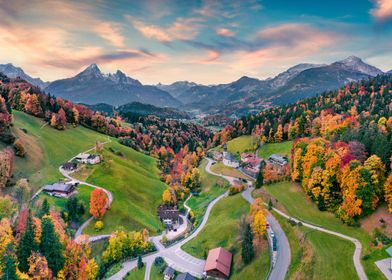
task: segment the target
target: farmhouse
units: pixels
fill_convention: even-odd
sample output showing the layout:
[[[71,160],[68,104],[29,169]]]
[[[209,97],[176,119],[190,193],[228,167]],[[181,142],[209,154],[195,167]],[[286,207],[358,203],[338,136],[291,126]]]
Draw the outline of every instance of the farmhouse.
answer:
[[[168,204],[163,204],[159,206],[157,212],[158,215],[160,220],[169,226],[180,223],[180,219],[179,212],[176,206],[166,205]]]
[[[62,165],[62,169],[69,171],[73,171],[76,170],[77,166],[77,164],[73,162],[67,162]]]
[[[205,273],[207,276],[216,278],[221,279],[225,279],[229,277],[232,259],[232,253],[221,247],[217,248],[216,248],[209,251],[208,255],[204,269]]]
[[[275,165],[284,166],[289,163],[287,157],[282,156],[277,154],[273,154],[269,157],[268,161],[269,163]]]
[[[231,153],[227,152],[227,146],[225,143],[223,155],[223,159],[222,161],[225,166],[233,167],[234,168],[238,168],[239,166],[239,162]]]
[[[100,163],[100,156],[98,155],[92,154],[82,153],[78,155],[74,158],[78,161],[85,164],[96,164]]]
[[[69,197],[75,190],[76,185],[77,187],[77,183],[71,182],[64,183],[62,182],[58,182],[60,183],[55,183],[51,185],[46,185],[43,187],[43,191],[53,196],[60,197]]]
[[[222,153],[218,151],[213,151],[212,154],[213,159],[217,161],[222,161]]]

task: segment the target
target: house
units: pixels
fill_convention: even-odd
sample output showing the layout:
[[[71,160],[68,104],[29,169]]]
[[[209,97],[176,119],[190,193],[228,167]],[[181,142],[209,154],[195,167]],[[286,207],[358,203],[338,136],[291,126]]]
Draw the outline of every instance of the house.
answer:
[[[213,151],[212,154],[213,159],[217,161],[222,161],[222,153],[218,151]]]
[[[53,196],[58,197],[69,197],[75,191],[75,187],[79,184],[78,183],[70,182],[65,183],[61,182],[57,183],[55,183],[51,185],[45,185],[42,190],[47,193]]]
[[[277,154],[273,154],[269,157],[268,162],[271,164],[282,166],[282,167],[288,164],[288,158]]]
[[[175,270],[169,266],[167,266],[164,271],[163,273],[164,277],[164,280],[170,280],[174,279],[175,274]]]
[[[179,274],[176,278],[176,280],[196,280],[196,278],[190,274],[188,273],[181,273],[183,274]]]
[[[159,206],[157,212],[159,219],[166,224],[166,225],[171,226],[175,224],[179,224],[180,223],[180,219],[179,212],[176,206],[166,205],[168,204],[163,204]]]
[[[390,265],[389,269],[392,270],[392,246],[391,246],[387,249],[386,250],[387,253],[390,257]]]
[[[100,163],[100,159],[101,160],[99,155],[83,153],[80,154],[75,157],[75,158],[77,161],[85,164],[92,164],[92,165]]]
[[[76,170],[77,166],[78,165],[74,162],[67,162],[62,165],[62,169],[66,170],[67,171],[72,171]]]
[[[256,157],[255,156],[254,154],[245,153],[241,153],[241,161],[245,163],[246,163],[250,160]]]
[[[240,164],[238,160],[230,153],[227,150],[227,146],[225,143],[224,150],[222,158],[223,159],[222,161],[225,166],[233,167],[234,168],[238,168]]]
[[[221,279],[226,279],[230,276],[230,272],[232,259],[232,253],[221,247],[219,247],[209,251],[208,255],[204,269],[204,271],[207,276],[216,278]]]

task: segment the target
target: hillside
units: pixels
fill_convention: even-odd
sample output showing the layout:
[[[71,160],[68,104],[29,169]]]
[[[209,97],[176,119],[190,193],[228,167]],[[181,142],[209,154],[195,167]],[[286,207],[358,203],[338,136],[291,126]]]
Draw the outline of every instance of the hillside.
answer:
[[[155,212],[165,185],[159,178],[159,171],[156,164],[156,160],[146,155],[137,152],[116,142],[116,139],[112,139],[112,143],[105,147],[105,157],[108,163],[97,166],[80,175],[89,182],[101,185],[111,191],[115,197],[112,208],[105,217],[105,232],[111,232],[121,224],[130,230],[142,229],[146,227],[155,232],[160,227]],[[63,163],[79,153],[93,147],[97,140],[102,142],[108,140],[107,136],[82,127],[70,128],[64,131],[59,131],[47,126],[39,119],[21,112],[14,111],[14,132],[26,146],[27,154],[25,158],[15,158],[14,176],[18,178],[28,178],[35,191],[45,183],[54,183],[62,177],[57,168]],[[109,147],[118,153],[110,152]],[[87,230],[94,235],[94,230]]]

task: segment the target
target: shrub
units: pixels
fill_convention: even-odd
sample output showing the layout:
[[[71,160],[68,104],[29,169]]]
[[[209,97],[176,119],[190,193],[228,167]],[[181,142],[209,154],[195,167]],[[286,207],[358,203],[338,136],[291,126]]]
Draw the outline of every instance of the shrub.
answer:
[[[103,221],[96,221],[95,225],[94,227],[97,232],[103,229],[104,228],[104,224]]]
[[[20,139],[17,139],[14,143],[13,147],[15,152],[15,155],[21,157],[25,157],[26,153],[26,151]]]
[[[234,185],[230,187],[229,191],[229,195],[234,195],[242,191],[246,188],[245,185],[241,184],[237,184],[239,185]]]

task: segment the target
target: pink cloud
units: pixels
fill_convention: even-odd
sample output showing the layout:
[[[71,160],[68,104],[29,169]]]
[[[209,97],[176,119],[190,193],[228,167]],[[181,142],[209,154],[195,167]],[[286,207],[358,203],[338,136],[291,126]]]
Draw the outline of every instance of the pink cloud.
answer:
[[[231,30],[226,28],[217,28],[216,31],[217,34],[224,37],[232,37],[236,34]]]
[[[148,38],[157,40],[161,42],[167,43],[176,40],[190,40],[194,38],[199,34],[200,24],[203,20],[199,18],[178,18],[171,24],[167,27],[162,27],[155,25],[147,24],[141,20],[130,16],[126,16],[127,19],[130,20],[136,30],[137,30],[144,36]]]
[[[392,1],[390,0],[374,0],[375,4],[375,6],[374,8],[370,10],[370,14],[372,15],[378,20],[383,21],[392,18]]]
[[[95,32],[101,37],[109,42],[113,45],[121,48],[125,47],[125,37],[121,34],[120,27],[119,25],[114,23],[108,22],[100,22],[102,23],[98,23],[94,29]]]

